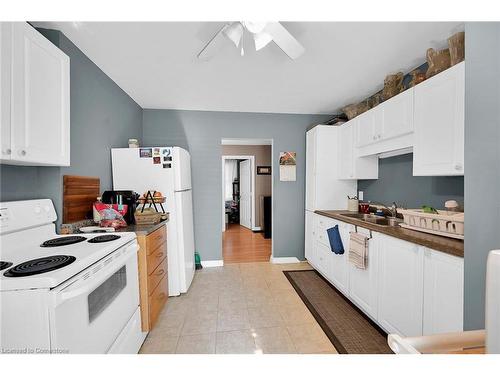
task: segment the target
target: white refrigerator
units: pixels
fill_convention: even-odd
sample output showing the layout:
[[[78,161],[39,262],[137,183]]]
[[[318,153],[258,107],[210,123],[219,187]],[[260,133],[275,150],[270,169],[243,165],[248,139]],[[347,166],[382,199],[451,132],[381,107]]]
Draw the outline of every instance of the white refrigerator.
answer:
[[[187,292],[194,276],[195,265],[194,256],[194,237],[190,156],[188,151],[179,147],[172,147],[159,146],[155,147],[129,148],[116,148],[111,150],[113,179],[113,190],[132,190],[142,195],[149,190],[160,191],[166,199],[164,205],[165,211],[169,213],[169,220],[167,224],[167,238],[169,295],[174,296]]]

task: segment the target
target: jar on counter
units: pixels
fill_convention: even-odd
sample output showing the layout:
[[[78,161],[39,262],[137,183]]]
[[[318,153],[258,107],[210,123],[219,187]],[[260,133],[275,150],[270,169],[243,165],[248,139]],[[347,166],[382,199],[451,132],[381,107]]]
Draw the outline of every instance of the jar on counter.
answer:
[[[139,143],[137,139],[130,139],[129,138],[128,143],[129,148],[139,148]]]

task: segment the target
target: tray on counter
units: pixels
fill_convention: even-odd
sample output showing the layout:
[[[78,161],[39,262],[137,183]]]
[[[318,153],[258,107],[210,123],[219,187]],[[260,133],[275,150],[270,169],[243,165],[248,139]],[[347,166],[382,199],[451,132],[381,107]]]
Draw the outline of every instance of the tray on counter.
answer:
[[[438,213],[427,213],[420,209],[401,209],[399,212],[403,214],[404,220],[404,224],[400,224],[401,227],[433,234],[460,239],[464,239],[464,212],[453,212],[441,210],[437,210]]]

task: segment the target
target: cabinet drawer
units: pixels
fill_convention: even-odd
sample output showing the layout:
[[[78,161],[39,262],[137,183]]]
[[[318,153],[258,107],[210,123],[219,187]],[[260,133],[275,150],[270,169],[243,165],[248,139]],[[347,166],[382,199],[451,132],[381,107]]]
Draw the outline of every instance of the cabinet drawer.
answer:
[[[168,298],[168,277],[165,275],[161,280],[150,296],[148,301],[149,305],[149,329],[151,330],[155,325],[159,315],[165,304]]]
[[[159,266],[162,261],[166,258],[167,254],[167,245],[168,244],[164,243],[163,244],[156,248],[154,252],[151,254],[147,256],[147,265],[148,275],[151,275],[154,270]]]
[[[148,276],[148,294],[151,295],[156,287],[159,283],[161,279],[167,275],[168,269],[168,259],[166,256],[164,259],[153,272],[149,275]]]
[[[165,225],[150,234],[146,237],[147,253],[149,255],[157,249],[160,245],[166,241],[166,227]]]

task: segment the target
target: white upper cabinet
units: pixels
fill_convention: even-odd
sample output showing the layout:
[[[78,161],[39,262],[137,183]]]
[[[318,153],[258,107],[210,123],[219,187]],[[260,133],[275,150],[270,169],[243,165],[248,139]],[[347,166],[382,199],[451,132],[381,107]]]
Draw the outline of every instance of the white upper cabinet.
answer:
[[[378,322],[388,333],[395,333],[405,336],[422,336],[423,284],[423,249],[417,245],[397,239],[381,235],[378,260],[379,264],[378,291]]]
[[[414,102],[414,90],[411,88],[382,103],[376,107],[362,114],[356,118],[359,121],[355,124],[356,142],[359,155],[370,155],[398,150],[411,147],[413,143],[412,135],[414,126],[413,118]]]
[[[306,133],[306,210],[312,211],[317,210],[347,209],[347,204],[346,195],[355,195],[357,190],[357,186],[355,181],[345,181],[339,180],[338,173],[339,164],[336,162],[337,156],[337,151],[336,147],[341,127],[321,125],[317,125]]]
[[[386,140],[412,133],[414,129],[413,115],[414,107],[414,89],[411,88],[393,97],[380,105],[381,116],[381,129],[378,135],[376,134],[377,139]]]
[[[415,87],[415,99],[414,120],[415,124],[414,147],[413,175],[418,176],[447,175],[464,175],[464,126],[465,62],[462,62],[423,82]]]
[[[423,334],[427,335],[454,332],[459,332],[463,330],[463,303],[464,263],[463,258],[453,256],[428,249],[425,249],[424,262],[424,298],[423,321]]]
[[[11,79],[9,92],[10,100],[10,120],[2,115],[2,136],[10,130],[10,137],[2,140],[2,162],[20,165],[41,165],[64,166],[70,165],[70,82],[69,59],[66,55],[27,23],[21,22],[2,25],[2,30],[9,29],[12,36],[4,46],[2,42],[2,58],[5,51],[11,50]],[[7,87],[2,83],[2,97],[6,95]],[[3,156],[6,149],[10,149],[9,158]],[[6,146],[10,138],[10,147]]]
[[[10,71],[11,67],[11,28],[9,23],[0,23],[0,101],[0,105],[1,153],[1,160],[10,160],[11,156],[10,133],[10,99],[11,75]]]
[[[339,178],[348,180],[351,179],[378,179],[378,156],[359,156],[355,143],[354,133],[358,127],[360,119],[358,117],[340,126],[339,127],[338,152],[337,156],[338,164]]]

